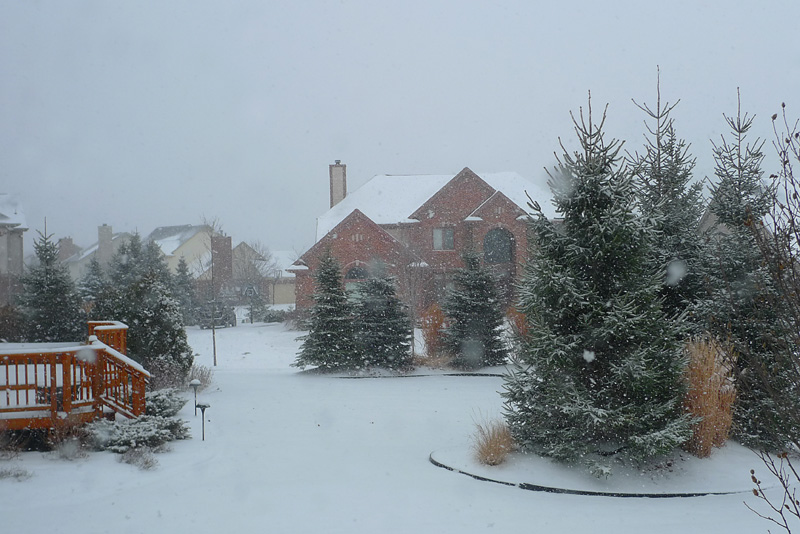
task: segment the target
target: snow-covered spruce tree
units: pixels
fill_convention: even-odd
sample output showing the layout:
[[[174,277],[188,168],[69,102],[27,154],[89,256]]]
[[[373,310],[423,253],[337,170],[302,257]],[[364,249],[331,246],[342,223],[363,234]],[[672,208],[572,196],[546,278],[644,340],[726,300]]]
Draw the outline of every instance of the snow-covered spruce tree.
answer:
[[[107,289],[108,281],[106,276],[97,258],[92,258],[85,273],[79,281],[78,286],[79,293],[85,302],[93,302]]]
[[[580,122],[573,118],[581,149],[572,156],[566,152],[549,180],[557,212],[563,217],[563,222],[548,221],[537,204],[533,204],[534,215],[530,221],[531,249],[520,287],[519,309],[528,318],[529,332],[504,386],[506,418],[516,442],[525,450],[569,462],[585,462],[595,474],[608,474],[610,452],[639,461],[672,450],[691,436],[690,419],[681,412],[685,386],[682,379],[686,364],[679,343],[682,333],[678,325],[663,314],[659,297],[661,281],[652,264],[656,222],[634,211],[636,190],[631,175],[618,167],[619,142],[605,143],[602,131],[605,115],[599,125],[592,125],[591,101],[586,122],[581,109]]]
[[[364,366],[374,366],[397,370],[406,370],[412,367],[411,354],[412,326],[405,307],[396,294],[394,279],[384,276],[374,276],[362,283],[359,289],[359,296],[355,306],[354,321],[360,356]]]
[[[647,126],[648,134],[643,154],[630,155],[630,166],[637,187],[642,214],[655,214],[656,230],[660,235],[654,250],[653,260],[656,268],[663,271],[663,284],[660,292],[665,313],[670,316],[678,316],[689,311],[689,321],[695,331],[702,328],[690,310],[706,292],[705,274],[708,268],[699,228],[704,209],[701,182],[692,182],[692,174],[696,160],[689,155],[689,146],[676,136],[673,121],[668,115],[677,104],[662,107],[659,86],[656,109],[652,110],[646,105],[637,105],[654,122],[653,126]]]
[[[128,325],[128,355],[146,367],[154,375],[151,388],[168,385],[182,385],[193,361],[192,353],[187,341],[181,309],[170,288],[170,276],[165,262],[148,243],[144,248],[135,234],[133,239],[127,244],[122,246],[112,259],[109,277],[111,282],[106,290],[96,300],[92,313],[95,318],[121,321]]]
[[[185,325],[193,325],[197,323],[196,318],[196,311],[199,307],[198,301],[195,288],[195,282],[190,272],[185,258],[181,257],[177,266],[176,273],[173,278],[174,294],[181,308],[183,319]]]
[[[85,315],[81,307],[81,299],[66,267],[58,260],[58,246],[49,239],[53,236],[39,233],[39,237],[34,243],[38,264],[32,267],[22,277],[23,291],[20,297],[20,308],[25,318],[27,340],[33,342],[82,341],[86,336]]]
[[[495,278],[489,270],[483,267],[479,256],[474,251],[463,254],[464,268],[456,271],[453,278],[454,286],[445,299],[443,310],[448,319],[443,338],[444,349],[454,356],[453,365],[460,368],[470,369],[503,364],[507,356],[507,349],[503,339],[503,315]]]
[[[297,358],[293,366],[302,368],[314,366],[323,371],[351,370],[360,367],[361,363],[353,322],[352,305],[349,301],[343,286],[340,267],[336,259],[327,252],[320,260],[315,279],[314,301],[307,324],[308,333],[300,338],[302,344]]]
[[[788,410],[777,410],[771,391],[783,391],[796,401],[790,412],[800,413],[800,394],[795,380],[792,359],[785,357],[780,343],[789,333],[785,331],[786,323],[781,319],[784,312],[777,288],[759,249],[754,231],[771,208],[775,198],[773,189],[762,181],[763,142],[749,143],[746,137],[754,119],[738,112],[736,117],[726,117],[733,138],[730,142],[723,137],[720,144],[714,146],[716,184],[712,186],[711,210],[717,220],[717,225],[711,235],[711,247],[717,267],[712,276],[712,295],[698,307],[708,321],[708,328],[718,338],[732,342],[737,357],[736,362],[737,402],[734,408],[734,435],[747,446],[781,449],[787,441],[800,432],[800,420],[795,417],[784,417]]]

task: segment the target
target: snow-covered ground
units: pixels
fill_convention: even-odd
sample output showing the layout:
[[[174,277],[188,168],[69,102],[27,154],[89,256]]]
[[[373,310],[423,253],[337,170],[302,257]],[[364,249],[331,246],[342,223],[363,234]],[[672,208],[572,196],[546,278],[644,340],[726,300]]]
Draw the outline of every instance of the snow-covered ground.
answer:
[[[0,532],[97,533],[217,533],[242,532],[287,533],[362,533],[581,532],[650,533],[765,532],[769,526],[742,504],[760,505],[749,492],[749,468],[763,469],[754,455],[730,445],[705,462],[690,460],[647,476],[632,487],[660,485],[670,490],[745,491],[729,495],[683,498],[621,498],[543,493],[482,481],[432,465],[428,459],[432,452],[462,468],[490,478],[555,486],[583,485],[578,474],[519,458],[500,468],[477,467],[467,452],[476,422],[500,415],[502,378],[481,376],[423,376],[404,378],[347,379],[300,373],[291,366],[298,348],[297,333],[278,325],[248,324],[217,331],[218,362],[213,386],[197,397],[212,406],[206,412],[205,441],[201,441],[201,420],[189,402],[180,415],[192,424],[194,439],[173,443],[171,452],[157,455],[159,465],[148,472],[119,462],[113,453],[96,453],[70,462],[50,453],[26,453],[0,463],[0,469],[21,468],[33,474],[25,480],[0,479]],[[192,328],[187,332],[199,364],[212,366],[211,331]],[[602,487],[614,489],[613,480]]]

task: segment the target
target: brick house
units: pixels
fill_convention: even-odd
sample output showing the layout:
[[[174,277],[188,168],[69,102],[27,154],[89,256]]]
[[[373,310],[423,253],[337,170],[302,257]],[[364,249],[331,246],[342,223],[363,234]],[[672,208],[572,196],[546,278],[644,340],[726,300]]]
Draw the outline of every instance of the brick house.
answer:
[[[550,197],[549,191],[515,173],[478,174],[467,168],[455,175],[377,175],[351,194],[346,193],[346,167],[337,161],[330,169],[331,208],[317,220],[317,242],[288,269],[296,275],[296,300],[299,310],[312,304],[314,272],[322,255],[328,250],[340,263],[347,288],[353,289],[379,265],[398,280],[400,294],[418,310],[440,300],[451,281],[454,270],[463,267],[462,254],[469,249],[481,254],[484,263],[496,272],[504,300],[508,303],[513,299],[513,282],[518,276],[527,251],[526,222],[528,197],[541,200]]]

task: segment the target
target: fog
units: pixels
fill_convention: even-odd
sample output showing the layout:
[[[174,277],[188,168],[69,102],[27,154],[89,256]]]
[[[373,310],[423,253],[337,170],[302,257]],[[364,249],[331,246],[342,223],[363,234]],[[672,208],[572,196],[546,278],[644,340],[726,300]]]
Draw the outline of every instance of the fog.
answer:
[[[642,150],[645,116],[630,99],[655,106],[657,72],[660,68],[662,100],[680,103],[673,113],[678,134],[687,140],[698,160],[697,179],[714,174],[710,141],[727,132],[722,113],[735,114],[739,87],[744,111],[757,115],[752,137],[772,138],[770,118],[785,100],[791,116],[800,117],[800,73],[796,34],[800,2],[621,2],[566,1],[436,2],[309,1],[303,2],[145,0],[133,2],[85,1],[56,2],[0,0],[0,191],[15,195],[24,207],[28,224],[26,252],[47,217],[47,232],[86,246],[96,240],[96,226],[107,222],[117,231],[148,233],[156,226],[198,223],[214,217],[235,240],[260,241],[274,250],[304,250],[314,242],[315,218],[328,208],[328,165],[337,159],[346,163],[350,190],[377,174],[454,174],[466,166],[480,172],[514,171],[538,180],[555,161],[560,137],[568,149],[576,147],[569,113],[585,107],[590,89],[596,117],[608,102],[607,136],[625,139],[627,150]]]

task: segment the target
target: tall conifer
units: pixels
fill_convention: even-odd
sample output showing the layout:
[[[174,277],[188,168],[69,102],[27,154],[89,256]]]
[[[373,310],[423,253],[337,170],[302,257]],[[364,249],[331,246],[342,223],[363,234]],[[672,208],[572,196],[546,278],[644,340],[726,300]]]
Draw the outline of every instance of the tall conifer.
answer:
[[[20,298],[21,309],[24,315],[27,328],[27,341],[37,342],[82,341],[86,335],[85,315],[82,310],[80,297],[66,267],[58,260],[58,246],[49,239],[53,236],[39,233],[39,237],[34,243],[38,264],[30,268],[22,278],[23,292]]]
[[[359,366],[359,351],[356,341],[352,315],[352,306],[344,290],[340,266],[330,253],[326,253],[320,260],[315,277],[315,285],[313,297],[314,302],[307,325],[308,333],[300,338],[302,342],[299,355],[293,365],[302,368],[314,366],[324,371],[332,371],[353,369]]]
[[[609,472],[608,457],[596,455],[617,452],[638,460],[669,451],[686,440],[690,433],[688,418],[682,414],[684,360],[678,342],[679,330],[661,311],[659,293],[661,282],[651,260],[656,236],[652,219],[640,217],[635,211],[635,186],[630,174],[618,167],[620,145],[615,141],[605,143],[602,130],[605,116],[598,126],[592,125],[591,102],[587,122],[581,110],[580,123],[573,118],[581,149],[573,155],[566,152],[549,182],[561,221],[549,221],[536,204],[530,224],[531,248],[520,291],[520,309],[527,317],[530,328],[520,356],[504,386],[506,417],[513,435],[522,448],[565,461],[585,461],[598,474]]]

